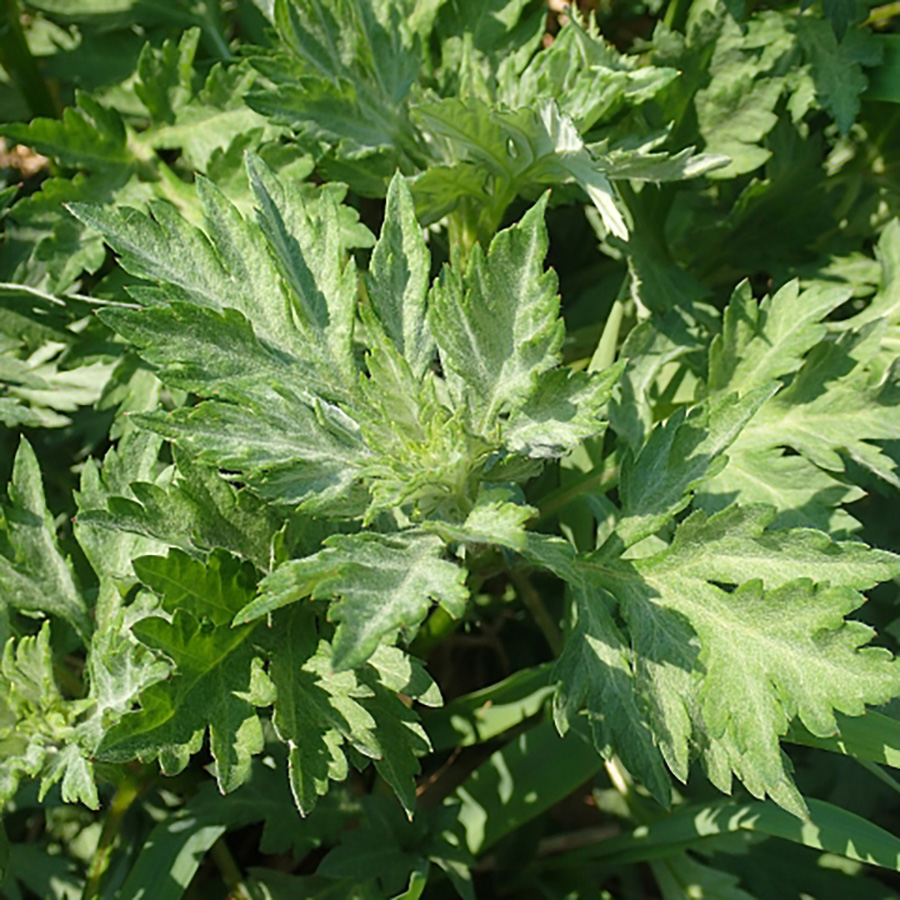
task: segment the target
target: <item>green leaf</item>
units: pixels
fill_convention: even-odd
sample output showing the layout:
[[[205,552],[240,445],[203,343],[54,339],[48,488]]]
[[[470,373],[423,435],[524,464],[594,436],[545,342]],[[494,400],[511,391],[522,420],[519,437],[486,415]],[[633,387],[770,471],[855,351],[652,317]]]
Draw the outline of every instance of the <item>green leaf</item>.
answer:
[[[277,735],[288,747],[288,771],[294,800],[302,815],[307,815],[328,789],[329,781],[344,781],[348,775],[347,746],[374,760],[379,772],[392,787],[410,815],[415,805],[415,776],[420,769],[416,758],[430,750],[428,740],[414,713],[397,698],[395,690],[408,690],[413,697],[429,690],[430,681],[421,669],[413,680],[385,678],[379,662],[387,662],[393,674],[404,668],[411,673],[415,670],[407,657],[396,649],[383,648],[362,671],[333,671],[331,645],[316,636],[314,615],[296,606],[289,614],[279,616],[271,659],[270,675],[277,691],[273,721]]]
[[[544,722],[526,731],[493,754],[468,777],[444,803],[449,806],[458,806],[457,817],[463,828],[466,846],[473,855],[481,854],[506,835],[533,819],[571,793],[596,773],[602,767],[602,759],[590,745],[574,731],[562,739],[550,722]]]
[[[148,43],[144,45],[138,60],[137,77],[134,91],[156,123],[171,123],[175,121],[176,112],[192,94],[193,65],[201,33],[200,28],[190,28],[185,31],[178,42],[167,38],[158,50]]]
[[[342,153],[351,159],[386,148],[413,148],[416,141],[409,122],[405,101],[422,60],[406,22],[409,4],[402,2],[365,3],[358,0],[342,0],[338,3],[326,5],[317,0],[276,0],[273,17],[286,53],[254,60],[254,64],[274,83],[274,87],[254,90],[247,98],[253,109],[299,129],[310,139],[340,143]]]
[[[74,526],[76,538],[98,577],[111,579],[119,583],[132,583],[135,579],[131,561],[139,556],[164,552],[164,546],[155,539],[104,527],[105,523],[93,520],[88,510],[104,509],[109,499],[115,496],[132,497],[130,486],[132,481],[150,483],[159,476],[157,459],[162,441],[157,435],[132,428],[123,436],[118,445],[107,452],[101,466],[93,459],[88,460],[82,473],[79,490],[75,496],[79,511]]]
[[[882,54],[882,62],[869,72],[869,84],[865,95],[865,99],[878,100],[890,102],[900,102],[900,42],[894,34],[873,34],[871,38],[879,44]]]
[[[168,90],[168,100],[172,104],[174,119],[170,123],[165,119],[155,122],[140,138],[152,150],[179,150],[184,160],[197,171],[206,172],[217,153],[225,152],[238,135],[255,134],[254,150],[261,142],[281,136],[285,130],[270,123],[245,103],[246,95],[256,81],[256,73],[245,63],[213,66],[199,91],[187,93],[193,75],[187,69],[186,53],[191,51],[189,43],[186,48],[180,45],[177,64],[172,56],[161,64],[167,67],[162,84],[154,82],[154,90],[158,93],[164,85]],[[149,99],[149,91],[145,91],[145,98]]]
[[[63,802],[81,802],[93,809],[100,807],[91,765],[75,740],[75,723],[90,701],[69,701],[64,699],[54,679],[49,623],[45,622],[38,634],[7,642],[0,665],[0,685],[3,689],[0,704],[0,799],[11,800],[23,776],[41,778],[39,800],[43,799],[50,787],[61,781]]]
[[[810,63],[817,96],[821,104],[834,118],[841,131],[846,133],[852,124],[859,109],[860,95],[865,89],[868,82],[861,68],[875,66],[881,61],[881,46],[868,30],[851,29],[841,36],[835,34],[836,30],[826,21],[808,16],[802,16],[797,19],[797,32]]]
[[[289,184],[279,182],[262,162],[248,157],[248,168],[251,186],[257,199],[259,223],[276,255],[280,272],[289,286],[299,306],[297,310],[313,337],[330,349],[330,362],[348,380],[354,373],[351,345],[356,291],[356,272],[352,262],[344,263],[345,250],[335,204],[327,192],[322,192],[319,207],[304,202],[301,194]]]
[[[628,770],[640,780],[666,809],[671,803],[671,783],[648,720],[646,704],[635,689],[632,657],[620,631],[613,619],[605,597],[587,585],[574,589],[574,607],[577,620],[567,636],[565,645],[553,671],[553,679],[560,684],[554,699],[554,721],[562,734],[568,730],[577,711],[585,709],[595,747],[608,760],[618,753]]]
[[[571,10],[552,43],[535,54],[523,72],[512,71],[512,65],[501,63],[498,90],[499,99],[506,105],[514,108],[532,106],[539,102],[552,99],[557,102],[562,113],[572,119],[581,134],[609,122],[629,107],[636,107],[653,97],[678,76],[676,69],[651,66],[637,57],[621,53],[603,38],[593,16],[582,17],[577,8]]]
[[[863,862],[894,870],[900,865],[900,840],[880,827],[855,814],[829,803],[814,799],[809,801],[809,816],[801,821],[770,803],[754,802],[743,804],[729,802],[686,808],[664,820],[637,828],[627,834],[598,843],[586,850],[569,856],[573,863],[578,858],[615,860],[617,864],[664,857],[696,844],[696,840],[744,830],[780,838]]]
[[[466,100],[450,98],[417,106],[413,114],[417,121],[447,142],[446,154],[453,162],[449,168],[439,167],[424,172],[413,184],[425,196],[438,196],[450,192],[440,184],[449,178],[455,183],[457,195],[460,187],[469,183],[482,206],[477,233],[485,241],[492,235],[509,203],[519,194],[541,185],[575,182],[587,193],[609,231],[624,240],[628,238],[628,228],[606,175],[590,155],[573,123],[551,101],[536,110],[528,107],[513,110],[495,109],[473,98]],[[461,175],[459,168],[465,169],[474,163],[485,170],[486,177],[491,180],[490,203],[484,204],[484,182]],[[434,218],[434,212],[423,211],[426,218]]]
[[[417,873],[427,872],[428,864],[414,843],[421,843],[421,838],[410,823],[403,820],[395,806],[378,797],[368,797],[364,806],[366,816],[363,825],[344,836],[340,844],[331,850],[322,861],[316,873],[346,882],[351,878],[367,882],[380,882],[383,896],[397,900],[401,897],[418,897],[421,891],[410,893],[402,888],[408,883],[413,884]]]
[[[434,343],[425,314],[430,258],[421,229],[416,219],[412,198],[404,180],[397,174],[392,180],[387,194],[385,218],[380,237],[373,250],[366,286],[370,302],[386,334],[409,365],[413,379],[421,379],[434,354]]]
[[[676,153],[652,152],[659,140],[659,136],[653,136],[644,145],[637,148],[625,147],[609,147],[608,143],[589,144],[587,148],[596,162],[597,167],[612,180],[629,180],[653,182],[657,183],[693,179],[729,165],[732,159],[724,154],[707,153],[695,154],[693,147],[688,147]]]
[[[127,145],[127,138],[124,123],[117,112],[102,105],[86,93],[80,92],[76,96],[77,106],[65,108],[61,119],[38,118],[27,124],[7,124],[0,127],[0,133],[14,142],[25,144],[41,154],[55,158],[65,167],[84,169],[91,172],[118,167],[132,167],[137,161]]]
[[[669,107],[674,118],[680,119],[688,108],[696,115],[697,129],[707,153],[731,157],[731,164],[711,174],[714,179],[732,178],[757,169],[771,157],[771,150],[763,143],[779,120],[776,109],[781,96],[790,91],[800,96],[806,91],[809,79],[796,72],[796,39],[792,28],[794,18],[775,14],[753,16],[746,24],[729,13],[724,3],[711,3],[695,10],[687,26],[686,39],[662,24],[655,33],[653,63],[681,70],[682,76],[674,85]]]
[[[250,639],[255,629],[251,626],[232,629],[225,627],[252,595],[256,578],[253,568],[220,551],[211,555],[206,565],[174,549],[165,557],[145,557],[134,562],[140,578],[158,593],[170,618],[150,617],[138,621],[131,630],[143,644],[166,655],[176,668],[169,680],[153,684],[140,693],[140,710],[130,713],[107,732],[96,754],[105,759],[159,758],[164,773],[176,773],[186,766],[190,755],[198,750],[208,728],[219,788],[224,792],[237,788],[248,775],[251,756],[262,749],[262,729],[254,706],[271,702],[259,652]]]
[[[800,368],[804,357],[826,335],[827,327],[822,320],[850,297],[850,291],[842,288],[821,289],[813,288],[801,294],[798,281],[793,281],[758,303],[754,300],[749,282],[745,280],[736,288],[724,313],[722,333],[715,338],[710,348],[709,377],[709,392],[737,391],[743,392],[769,383],[773,380],[794,373]]]
[[[550,663],[539,666],[520,670],[497,683],[458,698],[439,709],[423,713],[423,723],[436,751],[485,742],[520,724],[540,711],[553,689],[549,684]]]
[[[546,198],[530,210],[519,224],[496,235],[486,255],[475,245],[467,269],[461,276],[455,268],[446,268],[432,290],[430,311],[432,330],[438,342],[440,358],[458,403],[468,403],[473,430],[487,436],[499,414],[516,410],[532,394],[536,377],[557,365],[563,334],[555,274],[542,271],[547,247],[546,229],[543,220]]]
[[[799,722],[794,722],[788,733],[788,740],[796,743],[850,756],[858,759],[881,763],[900,769],[900,722],[891,717],[868,709],[866,715],[857,717],[836,716],[838,732],[830,736],[814,736]]]
[[[244,221],[236,210],[210,182],[201,181],[199,187],[208,235],[188,224],[171,205],[159,202],[150,205],[151,217],[134,210],[120,210],[74,205],[69,209],[86,224],[102,233],[109,244],[120,254],[123,267],[131,274],[170,286],[168,298],[185,300],[213,310],[234,309],[251,318],[263,337],[282,335],[287,339],[297,331],[290,314],[290,305],[259,231]],[[176,243],[181,251],[175,257],[169,250]]]
[[[53,519],[46,505],[40,469],[34,452],[26,439],[22,437],[15,458],[12,476],[7,489],[10,504],[0,506],[3,516],[0,526],[0,582],[5,602],[15,609],[47,612],[65,619],[85,640],[91,631],[88,606],[77,585],[70,563],[60,552]]]
[[[148,332],[151,317],[161,336],[181,334],[190,345],[186,352],[200,357],[202,349],[226,348],[232,352],[234,380],[228,393],[235,400],[246,399],[246,406],[216,401],[205,402],[192,409],[180,409],[169,415],[154,414],[134,417],[136,422],[182,444],[205,462],[242,473],[251,489],[259,496],[281,506],[302,506],[306,511],[360,516],[366,507],[366,494],[359,481],[370,454],[357,433],[353,421],[336,407],[322,403],[310,405],[296,395],[271,392],[259,374],[272,362],[290,371],[287,365],[266,354],[238,314],[203,313],[186,306],[170,311],[152,311],[141,324]],[[166,379],[183,386],[189,383],[213,394],[218,373],[199,372],[199,378],[190,380],[164,372]],[[238,367],[241,360],[252,363],[254,353],[261,366],[242,372]],[[220,373],[224,355],[209,358]],[[125,333],[131,332],[120,318],[116,325]],[[246,376],[246,388],[237,380]],[[183,322],[188,328],[176,328]]]
[[[402,629],[407,636],[413,634],[435,600],[456,618],[463,614],[468,595],[464,585],[464,572],[455,564],[442,558],[443,542],[435,536],[412,532],[393,535],[363,533],[352,535],[334,535],[326,540],[324,549],[309,558],[287,561],[261,583],[261,596],[240,610],[235,617],[236,624],[252,621],[274,610],[308,596],[318,599],[341,598],[331,609],[328,618],[338,623],[334,644],[333,667],[337,670],[353,668],[366,660],[385,637],[392,637]]]
[[[79,528],[88,528],[93,535],[99,527],[107,534],[111,531],[145,537],[150,542],[178,548],[191,553],[221,548],[248,559],[264,571],[271,567],[273,537],[279,526],[279,519],[263,504],[245,491],[237,491],[218,475],[217,471],[192,460],[188,454],[177,446],[173,451],[178,473],[178,479],[164,486],[148,481],[134,481],[119,486],[127,495],[103,495],[100,499],[107,505],[107,509],[90,508],[97,500],[84,497],[81,504],[86,507],[78,516]],[[142,437],[158,443],[160,439],[143,432]],[[135,550],[132,557],[142,554]]]
[[[352,695],[356,684],[355,676],[348,672],[338,676],[330,675],[330,648],[326,645],[318,652],[314,624],[309,615],[295,612],[281,619],[283,629],[271,654],[271,677],[278,693],[272,722],[279,737],[288,747],[289,777],[294,800],[301,814],[306,815],[311,811],[318,797],[327,793],[329,780],[342,781],[348,776],[348,764],[340,746],[349,738],[357,749],[369,756],[378,755],[372,731],[374,720]]]
[[[743,502],[771,502],[780,509],[779,525],[805,525],[826,529],[850,531],[858,527],[851,517],[836,507],[862,496],[861,491],[832,474],[845,468],[841,451],[881,471],[884,478],[891,479],[893,466],[867,441],[886,436],[894,417],[895,375],[871,370],[870,361],[879,349],[881,337],[874,314],[855,317],[863,326],[859,332],[846,331],[837,343],[826,339],[827,326],[820,321],[849,297],[846,289],[814,287],[801,294],[795,281],[757,304],[745,283],[736,290],[725,313],[723,333],[714,340],[710,350],[710,391],[747,390],[774,377],[793,378],[792,384],[761,407],[730,448],[728,466],[704,483],[697,502],[709,511],[720,510],[735,496]],[[802,455],[785,455],[783,446],[791,447]],[[857,418],[851,431],[846,426],[855,413]]]
[[[474,544],[494,544],[521,551],[526,549],[528,540],[525,530],[526,523],[535,515],[536,510],[532,507],[513,502],[514,494],[507,488],[481,489],[474,505],[464,521],[458,525],[442,521],[428,521],[422,524],[423,529],[439,534],[446,542],[466,542]]]
[[[544,10],[533,0],[457,0],[441,5],[435,31],[440,36],[440,69],[445,91],[462,95],[481,94],[487,98],[520,75],[539,44],[544,27]]]
[[[848,532],[858,526],[848,515],[834,516],[832,508],[862,495],[844,481],[845,457],[850,457],[882,479],[894,484],[898,482],[895,463],[873,442],[892,439],[898,426],[898,378],[895,366],[884,369],[878,358],[884,345],[884,321],[874,321],[862,326],[859,332],[847,330],[835,340],[823,340],[809,352],[790,385],[763,405],[743,430],[729,452],[732,461],[719,475],[703,485],[703,507],[712,510],[723,508],[724,501],[738,495],[743,502],[774,501],[783,512],[782,520],[824,528],[843,525]],[[800,456],[785,456],[783,447],[789,447]],[[777,492],[782,485],[788,489],[782,495]]]
[[[740,879],[729,872],[722,871],[700,863],[686,852],[669,856],[663,859],[651,862],[651,866],[658,885],[664,898],[672,898],[689,896],[689,891],[702,892],[701,896],[713,898],[717,900],[754,900],[753,896],[739,888]]]
[[[856,4],[850,0],[823,0],[822,5],[825,16],[830,21],[838,41],[842,40],[849,26],[856,18]]]
[[[690,412],[682,408],[654,429],[646,443],[636,455],[629,450],[623,462],[620,489],[623,517],[616,527],[616,539],[627,547],[654,533],[676,513],[688,505],[691,491],[703,479],[724,466],[726,460],[723,454],[759,408],[778,386],[769,384],[750,389],[742,398],[732,394],[707,404],[695,407]]]
[[[865,600],[858,592],[897,572],[898,558],[855,542],[834,543],[817,531],[764,532],[774,513],[768,508],[735,506],[711,518],[697,511],[680,526],[670,547],[650,557],[598,565],[585,563],[589,576],[617,599],[628,626],[634,652],[638,692],[650,700],[652,726],[669,766],[679,778],[686,778],[690,741],[697,743],[711,779],[723,790],[729,790],[733,771],[756,797],[767,793],[783,806],[802,815],[805,808],[784,767],[778,741],[796,715],[812,733],[825,736],[835,732],[834,710],[860,716],[865,705],[883,703],[897,691],[897,669],[887,650],[864,647],[873,634],[867,626],[843,619]]]
[[[162,204],[152,206],[153,215],[77,207],[76,214],[104,232],[130,272],[161,284],[131,289],[144,308],[104,309],[102,319],[137,346],[165,383],[208,398],[193,408],[139,415],[134,421],[171,439],[207,462],[239,474],[249,490],[266,501],[312,513],[374,520],[379,513],[406,506],[416,516],[466,517],[482,479],[525,478],[539,467],[514,459],[514,454],[544,458],[563,454],[583,439],[603,432],[602,407],[617,370],[592,375],[555,375],[563,329],[553,275],[542,268],[546,244],[541,202],[518,224],[498,235],[488,253],[475,252],[464,276],[448,267],[442,282],[423,298],[429,260],[400,181],[392,187],[384,230],[373,256],[368,300],[357,312],[358,282],[352,262],[346,263],[346,230],[332,192],[302,190],[250,158],[250,181],[259,202],[259,228],[252,226],[209,182],[200,182],[206,233],[196,230]],[[440,331],[443,377],[431,372],[432,344],[428,326]],[[160,505],[163,494],[143,487],[142,505]],[[126,502],[117,510],[135,523],[143,514]],[[505,475],[494,468],[499,450]],[[354,339],[367,351],[359,358]]]
[[[896,324],[900,319],[900,219],[892,219],[885,227],[880,236],[875,249],[880,268],[880,280],[878,293],[861,313],[851,319],[849,324],[857,326],[884,316],[890,324]]]
[[[504,441],[513,452],[536,458],[562,456],[587,439],[599,436],[604,429],[607,402],[625,367],[625,359],[601,372],[575,372],[562,368],[551,371],[539,378],[535,389],[522,406],[515,410],[503,428]]]

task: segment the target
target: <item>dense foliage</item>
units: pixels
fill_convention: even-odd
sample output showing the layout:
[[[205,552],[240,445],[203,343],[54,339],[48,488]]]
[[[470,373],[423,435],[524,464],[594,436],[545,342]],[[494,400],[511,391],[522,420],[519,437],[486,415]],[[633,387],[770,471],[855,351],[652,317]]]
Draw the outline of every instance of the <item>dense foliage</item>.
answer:
[[[700,898],[900,898],[899,783],[889,770],[900,765],[900,525],[900,39],[897,3],[747,4],[734,0],[622,0],[571,7],[539,0],[85,0],[5,0],[0,31],[2,165],[0,271],[0,662],[0,894],[19,898]]]

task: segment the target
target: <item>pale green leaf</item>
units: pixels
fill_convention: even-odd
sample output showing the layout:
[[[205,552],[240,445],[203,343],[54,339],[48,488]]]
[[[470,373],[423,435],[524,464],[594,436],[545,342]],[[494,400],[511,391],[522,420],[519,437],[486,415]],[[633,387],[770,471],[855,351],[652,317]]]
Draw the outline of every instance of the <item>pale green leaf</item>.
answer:
[[[113,167],[131,167],[137,161],[127,145],[125,126],[119,113],[104,106],[84,92],[77,92],[77,106],[65,108],[61,119],[36,118],[27,124],[4,124],[0,129],[0,133],[15,143],[25,144],[39,153],[59,160],[62,165],[73,168],[81,168],[91,171],[99,171]]]
[[[335,535],[327,539],[324,548],[313,556],[286,562],[262,582],[260,597],[236,613],[235,623],[252,621],[267,613],[308,596],[319,599],[340,598],[331,608],[329,618],[338,623],[334,644],[333,667],[338,670],[359,665],[373,653],[383,638],[395,636],[399,630],[412,635],[435,600],[456,618],[463,613],[468,595],[464,585],[464,571],[452,562],[442,559],[443,542],[435,536],[412,532],[390,535],[365,532],[354,535]]]
[[[586,572],[617,599],[631,635],[640,692],[650,698],[652,723],[669,766],[681,779],[686,776],[690,741],[697,741],[712,781],[727,791],[733,770],[755,796],[769,795],[792,811],[802,812],[803,804],[784,767],[778,741],[796,715],[813,734],[826,735],[836,731],[835,711],[859,716],[868,704],[884,703],[897,689],[899,675],[888,651],[864,647],[873,634],[867,626],[843,619],[864,601],[859,591],[899,571],[899,558],[855,542],[835,543],[817,531],[763,532],[772,512],[757,508],[733,507],[709,519],[698,511],[680,526],[670,547],[652,556],[632,561],[586,565]]]
[[[186,97],[184,87],[184,57],[179,62],[177,75],[171,70],[170,79],[178,78],[178,84],[169,90],[174,113],[173,121],[159,120],[140,137],[153,150],[179,150],[184,160],[197,171],[206,172],[216,154],[226,151],[238,135],[256,133],[254,148],[266,139],[276,139],[286,131],[275,125],[247,105],[245,98],[257,80],[257,75],[248,64],[239,62],[228,66],[217,64],[210,70],[201,90]]]
[[[145,44],[138,59],[137,78],[134,89],[135,93],[147,109],[154,121],[160,123],[172,123],[175,119],[176,112],[189,98],[192,92],[193,65],[201,33],[199,28],[188,28],[178,41],[167,38],[159,49],[150,44]]]
[[[321,192],[321,202],[316,205],[308,203],[300,192],[289,183],[281,183],[261,160],[247,157],[250,182],[258,204],[258,221],[275,255],[279,271],[292,292],[296,311],[313,337],[330,350],[330,361],[344,378],[351,378],[354,370],[351,345],[356,293],[356,273],[353,264],[344,260],[345,249],[335,201],[328,192]]]
[[[504,440],[511,451],[532,457],[557,457],[573,449],[585,440],[600,435],[604,429],[607,402],[625,367],[624,360],[600,373],[577,372],[560,368],[547,373],[538,379],[536,388],[523,405],[514,411],[503,429]]]
[[[878,448],[869,441],[895,439],[900,423],[898,375],[896,364],[884,370],[873,362],[883,346],[884,322],[875,321],[863,326],[859,332],[846,331],[834,342],[822,342],[811,351],[791,384],[763,406],[744,430],[738,443],[738,449],[748,451],[778,446],[787,446],[800,453],[816,466],[827,471],[840,472],[845,468],[841,453],[853,454],[865,463]],[[893,465],[885,459],[882,464],[889,470]]]
[[[434,344],[425,314],[425,306],[430,264],[430,256],[424,241],[422,230],[416,219],[412,199],[405,181],[397,174],[388,189],[384,225],[373,252],[366,284],[368,296],[380,323],[398,351],[406,360],[415,379],[420,380],[433,356]]]
[[[620,488],[623,517],[616,529],[616,539],[627,547],[654,533],[676,513],[690,503],[690,491],[703,479],[722,467],[726,460],[723,454],[759,408],[774,391],[776,385],[763,385],[747,392],[742,398],[732,394],[713,403],[696,407],[689,413],[683,408],[653,430],[644,446],[636,456],[628,452],[623,463]]]
[[[134,481],[153,483],[160,475],[158,463],[159,450],[162,442],[157,435],[131,428],[127,431],[117,446],[108,450],[100,466],[93,458],[87,461],[82,473],[79,491],[74,495],[80,512],[74,522],[75,536],[99,579],[108,578],[121,583],[128,583],[135,579],[131,561],[138,556],[164,552],[164,546],[157,540],[124,531],[116,531],[102,527],[103,523],[91,521],[88,510],[104,509],[109,499],[115,496],[131,498],[130,484]]]
[[[275,85],[253,91],[247,99],[254,109],[303,131],[310,138],[339,143],[344,154],[350,158],[396,147],[401,150],[416,145],[405,102],[422,60],[406,21],[409,4],[397,2],[366,3],[359,0],[342,0],[327,5],[318,0],[275,0],[274,20],[286,53],[253,61]]]
[[[505,488],[481,489],[475,504],[461,524],[434,520],[423,523],[423,529],[439,534],[446,542],[467,542],[475,544],[495,544],[517,550],[525,550],[528,539],[525,532],[526,523],[537,513],[533,507],[514,502],[512,492]]]
[[[800,368],[804,357],[826,335],[825,317],[849,298],[850,290],[839,288],[826,289],[814,288],[801,293],[797,281],[790,282],[773,295],[758,303],[754,300],[749,282],[744,280],[736,289],[724,313],[722,334],[715,338],[710,348],[709,387],[711,392],[734,391],[743,392],[796,372]]]
[[[14,462],[12,477],[7,489],[9,498],[8,505],[0,506],[3,517],[0,521],[0,587],[3,593],[3,601],[15,609],[47,612],[65,619],[85,640],[91,631],[88,606],[77,584],[70,563],[61,553],[57,542],[55,525],[46,504],[40,468],[33,450],[26,439],[21,438]]]
[[[238,491],[219,476],[217,471],[193,460],[184,450],[176,446],[173,452],[179,476],[174,482],[164,485],[137,480],[118,486],[126,495],[114,494],[81,498],[84,509],[78,516],[79,527],[86,536],[96,534],[95,528],[102,528],[108,544],[116,543],[110,532],[116,532],[119,541],[138,543],[141,536],[154,544],[175,547],[194,553],[221,548],[250,560],[263,570],[270,568],[272,561],[272,540],[281,522],[266,506],[245,491]],[[158,442],[158,438],[143,431],[142,436]],[[97,500],[104,502],[107,508],[97,508]],[[142,554],[139,550],[132,550],[132,558]]]
[[[432,290],[430,310],[431,324],[445,373],[453,376],[449,383],[459,403],[467,402],[471,411],[473,429],[489,437],[499,413],[514,411],[532,394],[536,377],[557,365],[563,336],[555,274],[542,270],[548,242],[542,214],[547,200],[542,200],[515,226],[496,235],[486,255],[476,244],[464,275],[453,268],[446,268]]]
[[[91,701],[64,699],[54,679],[49,622],[45,621],[38,634],[6,642],[0,667],[0,799],[11,800],[22,777],[41,777],[40,800],[49,788],[61,780],[64,802],[82,802],[94,810],[99,806],[92,765],[75,739],[75,722]]]
[[[628,228],[606,174],[591,157],[573,123],[551,101],[536,109],[525,107],[512,110],[494,109],[481,100],[450,98],[415,107],[415,119],[447,143],[443,155],[464,168],[474,162],[488,171],[492,180],[491,201],[481,212],[479,234],[486,239],[492,234],[504,210],[517,194],[535,186],[574,182],[583,188],[598,211],[609,231],[623,239],[628,238]],[[477,179],[460,179],[452,167],[431,169],[419,176],[414,185],[425,195],[437,196],[446,192],[439,184],[449,178],[459,186],[469,182],[477,188]],[[478,190],[479,200],[484,203],[483,191]]]

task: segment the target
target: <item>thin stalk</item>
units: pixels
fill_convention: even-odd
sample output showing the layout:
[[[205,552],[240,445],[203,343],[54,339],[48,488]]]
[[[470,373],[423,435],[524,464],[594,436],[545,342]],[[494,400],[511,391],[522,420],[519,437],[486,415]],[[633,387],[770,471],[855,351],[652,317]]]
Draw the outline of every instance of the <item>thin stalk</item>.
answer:
[[[33,116],[55,117],[58,113],[58,106],[28,45],[21,23],[20,11],[17,0],[0,0],[0,62],[22,93]]]
[[[202,35],[207,38],[207,45],[223,62],[231,62],[234,58],[230,50],[220,27],[220,23],[210,15],[203,17],[208,27],[202,28]]]
[[[631,776],[622,766],[617,757],[606,761],[605,760],[604,765],[611,782],[615,788],[627,800],[631,792],[633,782]]]
[[[615,360],[621,328],[624,317],[626,300],[630,283],[630,274],[626,275],[608,315],[604,328],[594,353],[587,368],[587,372],[597,372],[608,368]]]
[[[88,872],[86,884],[82,896],[82,900],[94,900],[101,897],[101,881],[109,865],[111,853],[120,829],[123,818],[142,791],[142,781],[127,775],[119,785],[114,795],[104,821],[97,847]]]
[[[670,29],[680,31],[684,31],[688,16],[689,11],[691,4],[691,0],[670,0],[663,21],[665,25]]]
[[[220,837],[213,845],[210,850],[210,854],[229,890],[228,900],[257,900],[258,895],[245,880],[244,876],[233,857],[224,839]]]
[[[451,261],[458,266],[465,267],[472,249],[477,240],[476,228],[472,224],[471,204],[467,202],[467,198],[462,198],[456,209],[447,215],[447,226]]]
[[[570,502],[581,494],[590,491],[597,493],[606,493],[618,484],[619,470],[618,466],[607,466],[588,471],[571,482],[547,494],[538,506],[538,516],[533,520],[535,525],[545,521],[560,511]]]
[[[409,648],[410,653],[426,660],[436,648],[459,627],[461,620],[455,619],[441,607],[436,607],[420,628]]]
[[[543,635],[554,656],[559,656],[563,648],[563,639],[559,627],[550,615],[539,594],[525,573],[520,570],[513,570],[510,575],[512,581],[521,599],[532,615]]]

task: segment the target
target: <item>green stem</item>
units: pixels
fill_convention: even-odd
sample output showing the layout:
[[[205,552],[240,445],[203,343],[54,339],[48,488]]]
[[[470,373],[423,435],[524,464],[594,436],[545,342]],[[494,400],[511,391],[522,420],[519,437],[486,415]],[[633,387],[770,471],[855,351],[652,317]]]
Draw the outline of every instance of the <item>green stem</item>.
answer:
[[[120,783],[112,800],[104,821],[97,847],[88,872],[87,881],[82,896],[82,900],[94,900],[101,897],[101,881],[109,865],[111,852],[117,838],[123,818],[131,806],[141,793],[143,786],[141,781],[127,775]]]
[[[229,890],[228,900],[257,900],[258,894],[249,886],[223,838],[221,836],[213,845],[210,850],[210,854]]]
[[[617,466],[610,465],[590,470],[569,483],[562,486],[547,494],[538,507],[538,515],[534,522],[536,524],[543,522],[557,513],[580,494],[590,491],[597,493],[605,493],[612,489],[618,483],[619,471]]]
[[[865,21],[861,23],[860,27],[872,26],[872,25],[885,23],[896,16],[900,15],[900,0],[897,2],[892,2],[873,8]]]
[[[427,659],[436,648],[459,627],[461,619],[455,619],[441,607],[436,607],[420,628],[409,648],[409,652],[423,659]]]
[[[587,372],[597,372],[608,368],[615,360],[622,323],[624,318],[626,299],[631,280],[630,273],[626,273],[625,277],[608,315],[604,328],[594,353],[587,368]]]
[[[231,62],[234,58],[229,48],[221,29],[220,23],[210,15],[203,17],[208,27],[202,28],[202,34],[208,39],[207,43],[215,54],[224,62]]]
[[[0,5],[0,62],[22,93],[33,116],[55,117],[58,113],[58,107],[27,43],[21,23],[20,12],[17,0],[1,0]]]
[[[468,260],[471,251],[477,240],[477,230],[472,221],[471,204],[463,197],[456,208],[447,217],[448,238],[450,247],[450,259],[456,265],[464,267]]]
[[[665,26],[670,29],[683,32],[684,31],[691,3],[691,0],[670,0],[663,21]]]
[[[554,656],[559,656],[563,648],[563,638],[558,626],[550,615],[539,594],[525,573],[520,570],[513,570],[510,574],[511,580],[524,604],[528,608],[546,640]]]

